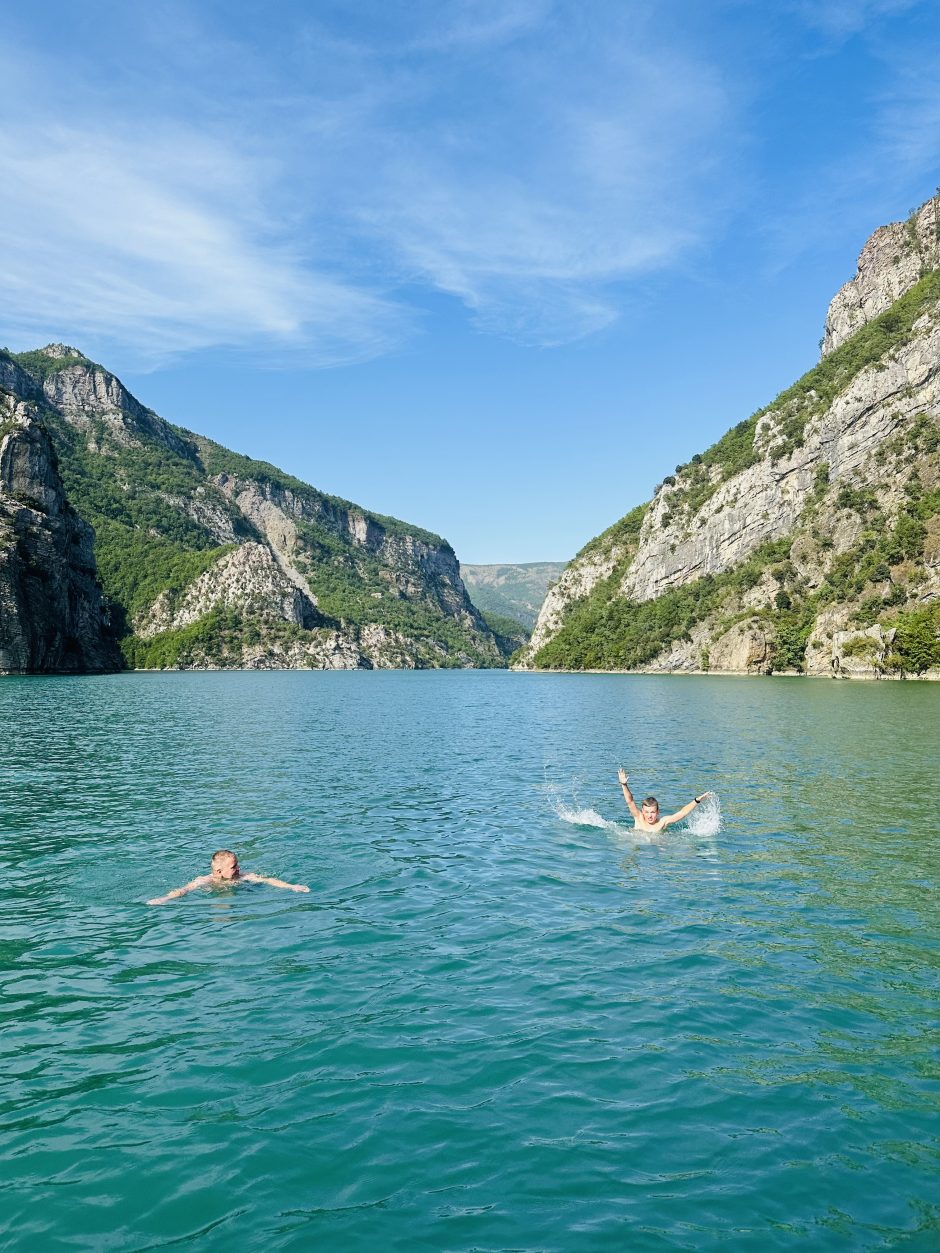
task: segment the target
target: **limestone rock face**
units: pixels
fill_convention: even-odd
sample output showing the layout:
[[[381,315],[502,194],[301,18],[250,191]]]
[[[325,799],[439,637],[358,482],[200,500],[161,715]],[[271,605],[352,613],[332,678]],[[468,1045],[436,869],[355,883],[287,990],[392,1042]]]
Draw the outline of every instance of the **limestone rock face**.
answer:
[[[237,543],[244,537],[237,525],[237,516],[222,506],[214,494],[210,495],[205,488],[197,488],[191,496],[185,497],[163,494],[164,501],[171,507],[178,510],[207,532],[217,544],[222,545]]]
[[[813,675],[849,678],[883,678],[888,671],[887,659],[896,634],[894,629],[875,624],[865,629],[846,627],[844,613],[836,610],[821,615],[817,618],[812,635],[808,641],[806,655],[806,672]]]
[[[709,668],[719,672],[750,674],[770,674],[773,646],[773,636],[759,620],[737,623],[711,643],[708,652]]]
[[[644,513],[634,549],[617,542],[627,518],[586,547],[547,596],[521,664],[598,665],[597,657],[632,657],[643,670],[695,670],[753,673],[805,669],[809,674],[876,677],[896,663],[890,614],[930,606],[940,598],[940,514],[936,509],[940,464],[940,195],[927,202],[909,221],[878,229],[862,250],[857,275],[832,300],[822,362],[756,418],[739,424],[724,440],[664,480]],[[652,639],[664,641],[655,657],[626,624],[616,646],[604,651],[606,622],[629,624],[630,608],[658,602],[669,597],[662,619],[645,612],[638,620],[651,623]],[[916,288],[872,334],[863,328]],[[714,596],[704,611],[677,594],[694,586],[699,600]],[[854,346],[828,361],[854,335]],[[884,554],[866,565],[866,552]],[[886,542],[897,527],[897,543]]]
[[[116,377],[69,346],[56,344],[17,356],[0,349],[0,384],[14,404],[31,405],[51,435],[74,510],[97,528],[100,566],[120,623],[132,626],[121,645],[135,665],[272,668],[281,666],[347,668],[501,665],[501,646],[467,596],[453,549],[438,536],[325,494],[273,466],[257,462],[167,422],[136,400]],[[14,491],[30,493],[38,510],[53,509],[57,498],[19,452],[9,468]]]
[[[0,390],[5,392],[21,401],[29,401],[34,402],[42,398],[42,385],[8,356],[0,354]],[[8,406],[7,418],[12,411]]]
[[[73,425],[86,432],[96,423],[103,423],[110,440],[120,446],[133,446],[143,439],[156,440],[180,454],[185,451],[184,441],[162,420],[133,397],[116,377],[87,359],[76,349],[63,345],[50,345],[40,351],[52,360],[74,362],[46,376],[42,384],[44,398]]]
[[[309,630],[324,623],[311,598],[281,568],[271,550],[260,544],[246,543],[227,554],[177,596],[164,591],[135,622],[136,633],[145,640],[168,630],[178,630],[194,623],[216,608],[233,609],[256,618],[282,621]]]
[[[303,504],[293,493],[275,490],[270,484],[260,484],[254,481],[241,482],[236,478],[227,474],[220,474],[212,480],[226,497],[234,502],[241,513],[253,523],[268,542],[285,557],[289,557],[296,545],[297,535],[296,522],[303,518]]]
[[[595,585],[610,576],[622,556],[622,548],[616,545],[608,550],[595,553],[583,559],[576,559],[568,565],[558,582],[548,590],[537,619],[526,653],[532,655],[558,631],[571,604],[589,595]]]
[[[940,265],[940,195],[929,200],[905,223],[896,222],[877,229],[861,251],[856,276],[842,287],[832,300],[826,320],[821,355],[826,356],[843,343],[862,326],[884,311],[916,283],[924,272]]]
[[[241,479],[222,473],[211,480],[261,534],[277,555],[282,568],[295,583],[309,595],[306,579],[293,563],[298,551],[298,529],[305,524],[320,525],[336,535],[348,538],[354,545],[386,567],[385,581],[390,595],[403,599],[428,597],[442,613],[474,631],[487,631],[461,580],[458,560],[449,545],[434,546],[413,535],[390,533],[374,520],[323,497],[306,498],[297,493],[273,484]]]
[[[926,319],[915,340],[880,368],[870,367],[857,376],[826,412],[807,427],[802,448],[775,462],[769,441],[777,415],[772,411],[759,422],[755,441],[768,447],[763,459],[718,487],[693,518],[672,517],[674,502],[683,485],[681,479],[658,493],[643,524],[640,548],[623,583],[623,595],[641,601],[653,599],[677,585],[734,568],[760,544],[791,534],[812,495],[817,469],[825,463],[830,483],[855,482],[867,476],[866,463],[889,438],[902,432],[916,415],[940,409],[940,315]]]
[[[0,673],[76,673],[120,670],[120,657],[96,577],[92,532],[67,503],[49,436],[26,404],[5,396],[0,403]]]
[[[381,525],[353,509],[347,509],[326,498],[306,499],[297,493],[270,483],[242,479],[221,473],[212,480],[220,490],[259,531],[285,562],[289,562],[297,546],[298,524],[311,523],[324,526],[335,534],[347,536],[352,543],[395,571],[394,587],[406,596],[418,594],[421,588],[429,588],[442,611],[478,628],[483,625],[471,603],[462,582],[457,558],[449,546],[432,546],[411,535],[390,534]]]
[[[676,641],[642,669],[649,673],[697,673],[703,671],[742,675],[758,675],[771,673],[775,641],[774,633],[758,615],[748,620],[734,624],[723,632],[713,633],[703,626],[694,629],[686,639]]]
[[[359,634],[359,645],[375,669],[413,669],[418,668],[416,660],[406,637],[384,626],[376,624],[370,624],[361,628]],[[439,654],[443,661],[443,651]]]
[[[341,631],[324,630],[312,632],[308,639],[284,643],[272,639],[262,644],[248,644],[243,646],[237,660],[240,668],[260,670],[301,669],[331,670],[372,669],[373,665],[349,635]]]

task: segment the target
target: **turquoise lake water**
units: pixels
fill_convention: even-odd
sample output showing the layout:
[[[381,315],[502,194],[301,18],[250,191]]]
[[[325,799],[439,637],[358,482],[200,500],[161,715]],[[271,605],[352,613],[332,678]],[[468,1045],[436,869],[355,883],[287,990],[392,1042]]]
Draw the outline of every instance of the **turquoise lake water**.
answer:
[[[0,854],[4,902],[0,934],[0,1247],[5,1250],[711,1250],[940,1248],[938,1001],[940,685],[682,677],[387,673],[134,674],[100,679],[0,679]],[[624,763],[639,797],[654,790],[668,811],[712,787],[721,808],[657,841],[633,836],[615,777]],[[245,868],[311,885],[310,896],[255,885],[195,894],[160,908],[144,902],[204,871],[218,846],[233,847]]]

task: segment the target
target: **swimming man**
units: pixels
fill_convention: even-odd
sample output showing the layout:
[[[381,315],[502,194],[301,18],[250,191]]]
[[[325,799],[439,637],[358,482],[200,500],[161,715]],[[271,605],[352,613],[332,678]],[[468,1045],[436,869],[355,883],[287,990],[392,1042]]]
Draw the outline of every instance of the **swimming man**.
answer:
[[[671,825],[685,818],[708,796],[713,793],[706,792],[698,796],[674,814],[661,817],[658,800],[652,796],[645,797],[641,807],[637,806],[628,784],[628,776],[621,767],[618,772],[618,778],[622,788],[626,802],[635,822],[635,829],[647,832],[661,832]]]
[[[147,905],[158,905],[180,897],[198,888],[239,881],[261,883],[302,893],[309,893],[310,887],[288,883],[279,879],[241,871],[236,854],[225,848],[214,853],[211,860],[211,874],[200,876],[183,886],[175,889],[163,896],[148,901]]]

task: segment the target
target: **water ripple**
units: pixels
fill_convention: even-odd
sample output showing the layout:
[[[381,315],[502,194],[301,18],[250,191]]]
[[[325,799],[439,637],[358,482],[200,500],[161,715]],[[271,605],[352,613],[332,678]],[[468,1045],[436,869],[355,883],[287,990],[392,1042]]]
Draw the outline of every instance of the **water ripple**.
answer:
[[[104,679],[4,680],[0,685],[7,768],[0,777],[0,858],[10,906],[0,923],[2,1248],[270,1250],[352,1249],[847,1248],[940,1247],[940,1213],[933,1199],[938,1157],[936,828],[928,800],[940,747],[940,690],[935,687],[595,676],[391,674],[131,675]],[[216,846],[234,845],[246,866],[312,885],[309,897],[246,886],[149,909],[142,902],[201,871]],[[708,787],[721,794],[721,806],[663,837],[637,838],[614,779],[621,760],[672,808]]]

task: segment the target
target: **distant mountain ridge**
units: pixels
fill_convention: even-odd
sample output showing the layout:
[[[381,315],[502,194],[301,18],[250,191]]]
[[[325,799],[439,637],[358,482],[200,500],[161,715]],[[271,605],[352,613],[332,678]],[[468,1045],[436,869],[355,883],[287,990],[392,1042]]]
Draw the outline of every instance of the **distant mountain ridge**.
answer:
[[[520,665],[536,668],[706,670],[745,673],[801,672],[843,676],[940,675],[940,199],[937,195],[903,221],[879,228],[861,251],[856,276],[835,295],[826,319],[821,362],[764,408],[660,483],[649,503],[639,506],[582,549],[547,597]]]
[[[483,612],[514,619],[530,631],[534,628],[537,617],[550,585],[560,579],[567,562],[533,562],[531,563],[483,565],[461,563],[461,575],[475,605]]]
[[[271,465],[237,454],[210,440],[166,422],[131,395],[114,375],[67,345],[56,344],[18,355],[0,350],[0,371],[7,394],[51,435],[69,502],[83,521],[93,527],[99,576],[110,603],[127,664],[140,667],[359,668],[386,667],[489,666],[504,664],[497,641],[466,593],[453,549],[440,536],[325,494]]]

